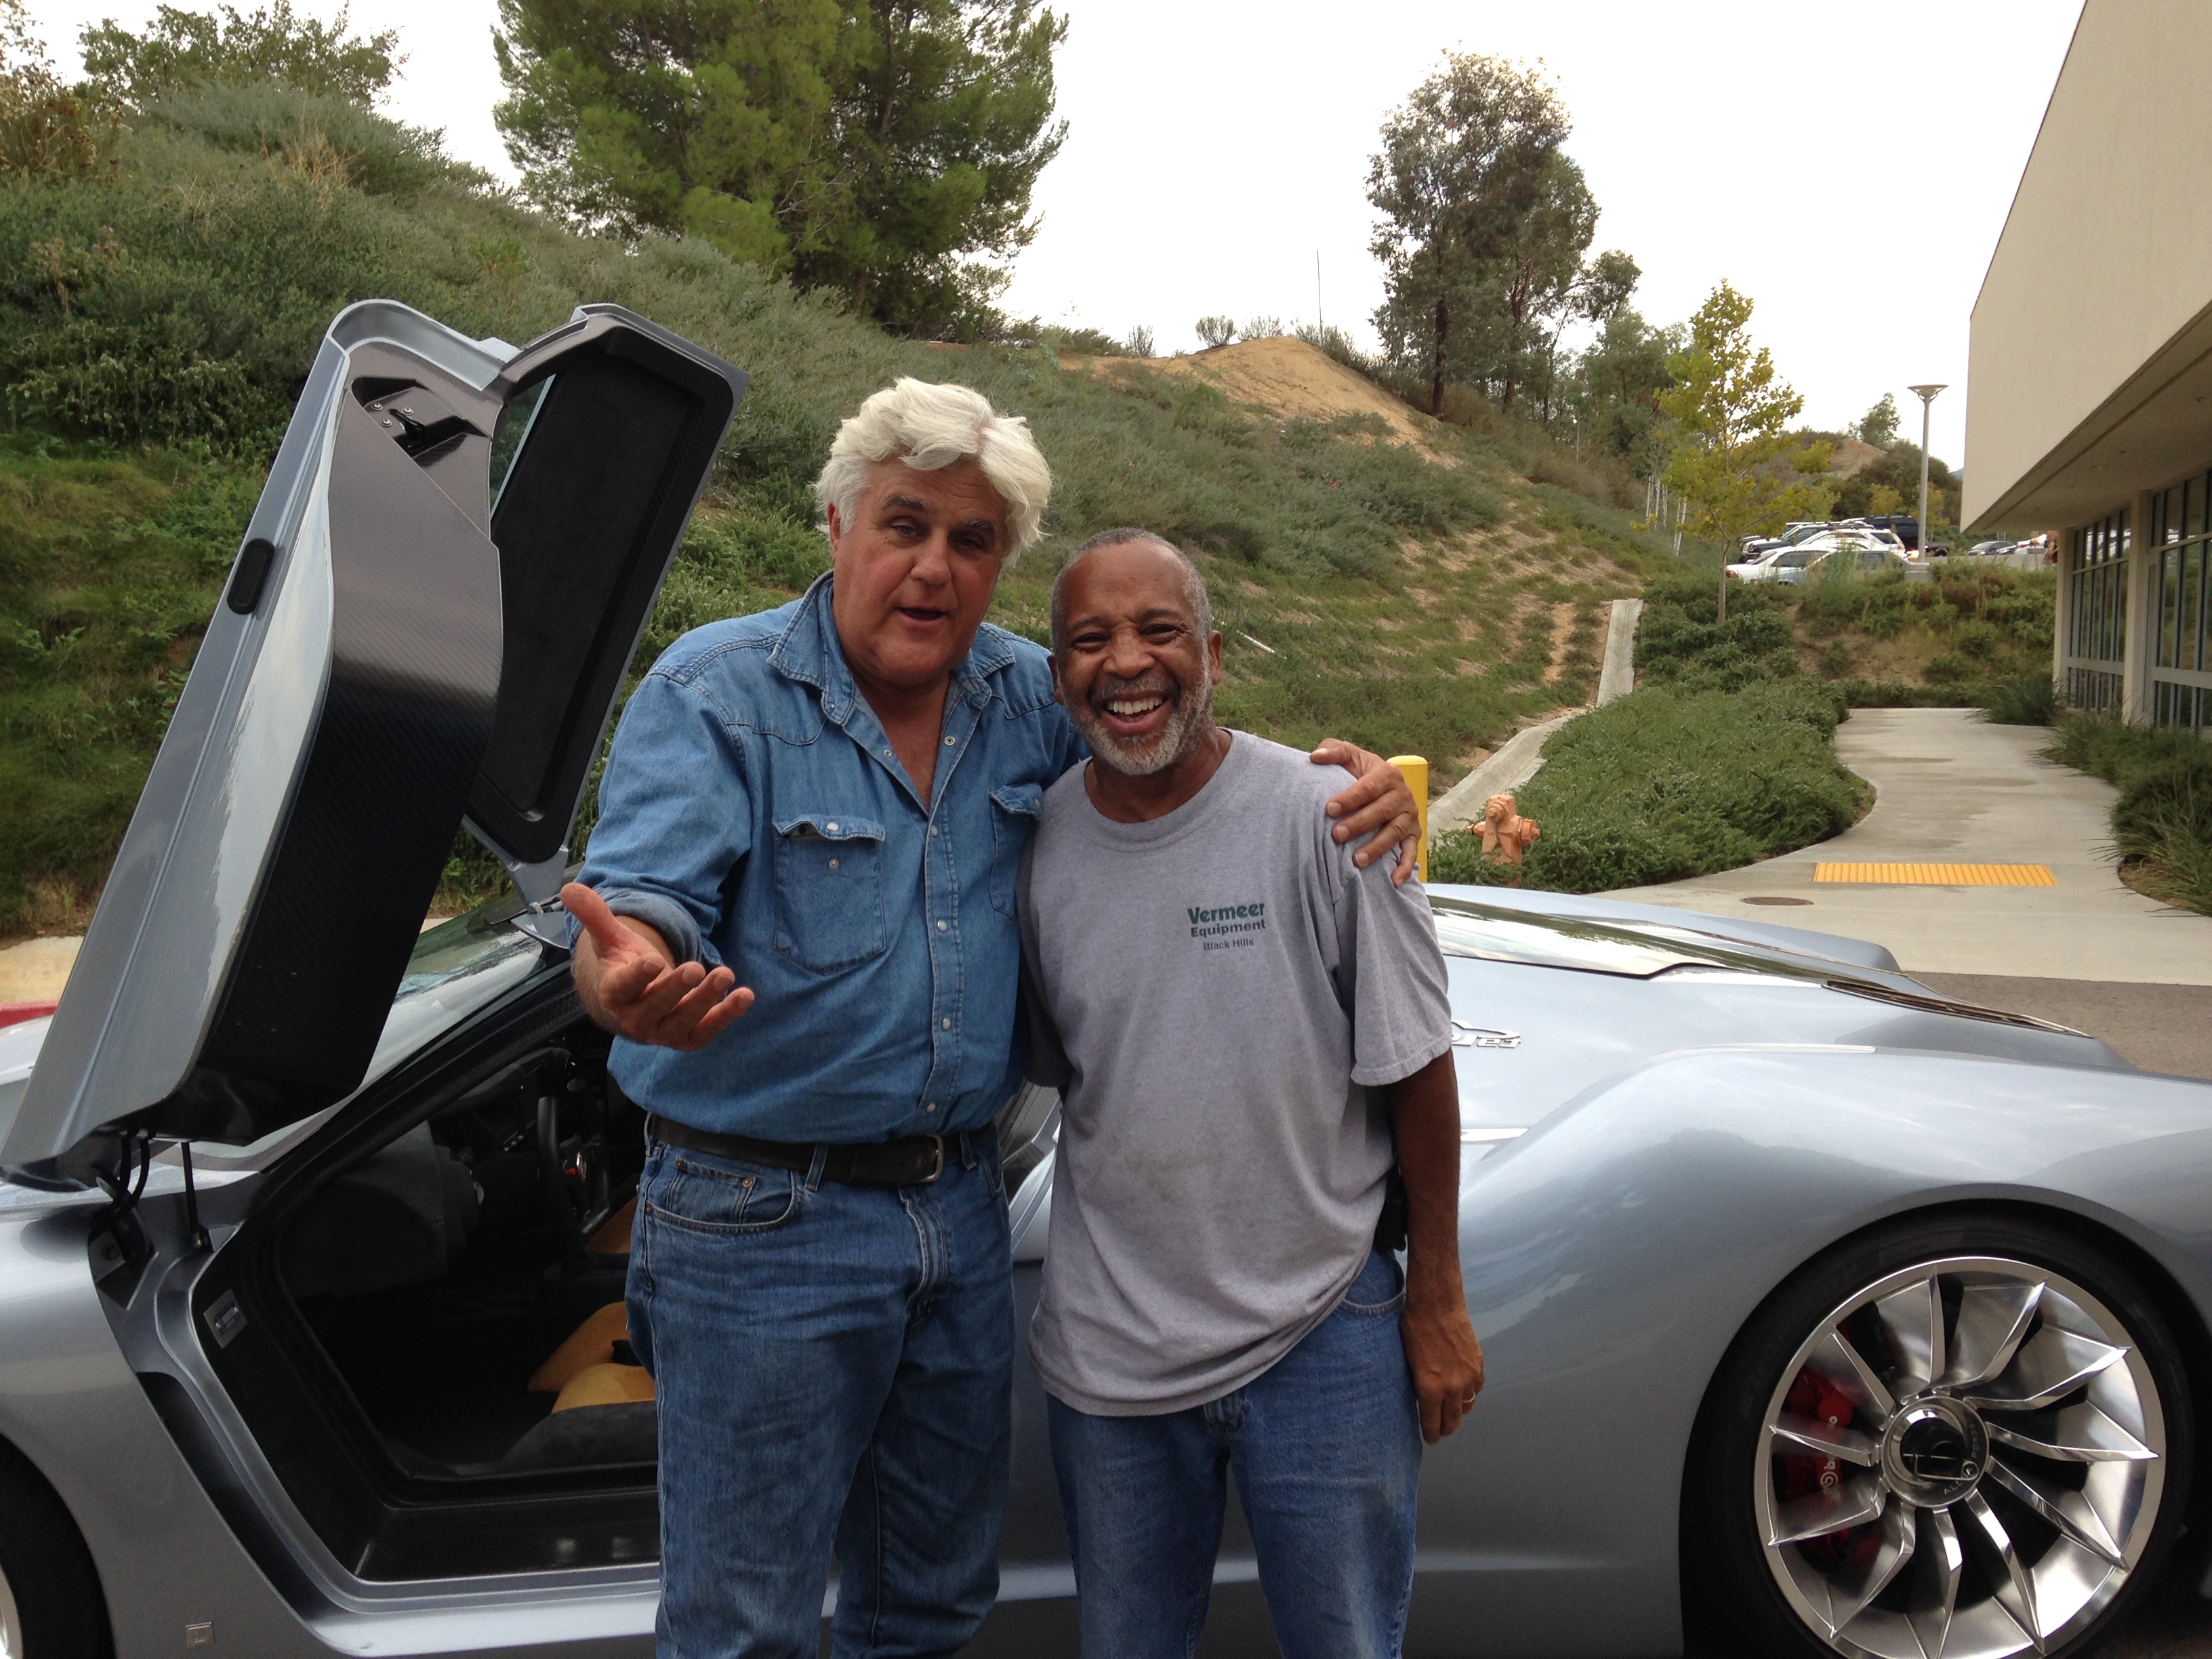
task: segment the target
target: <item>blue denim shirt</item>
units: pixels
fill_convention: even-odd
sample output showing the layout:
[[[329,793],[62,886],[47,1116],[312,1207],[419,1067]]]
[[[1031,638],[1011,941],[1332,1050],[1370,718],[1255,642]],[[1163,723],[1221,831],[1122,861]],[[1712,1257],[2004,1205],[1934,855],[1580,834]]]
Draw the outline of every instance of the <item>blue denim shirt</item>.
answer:
[[[923,804],[851,675],[835,632],[827,576],[791,605],[697,629],[674,643],[642,681],[623,714],[600,791],[601,812],[580,877],[617,912],[649,922],[684,958],[730,966],[758,998],[751,1010],[700,1052],[684,1054],[617,1039],[611,1067],[626,1093],[646,1107],[696,1127],[788,1141],[863,1142],[984,1126],[1020,1081],[1013,1036],[1019,954],[1015,880],[1043,788],[1087,753],[1053,696],[1043,650],[986,624],[948,688],[933,803]]]

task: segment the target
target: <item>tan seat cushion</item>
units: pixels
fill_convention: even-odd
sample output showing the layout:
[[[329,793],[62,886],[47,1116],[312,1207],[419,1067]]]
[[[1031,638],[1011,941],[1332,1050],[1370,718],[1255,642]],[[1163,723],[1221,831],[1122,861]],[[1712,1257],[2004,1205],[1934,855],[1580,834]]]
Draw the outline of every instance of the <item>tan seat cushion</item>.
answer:
[[[637,1202],[634,1196],[616,1212],[594,1233],[585,1247],[588,1254],[623,1255],[629,1253]]]
[[[562,1388],[550,1410],[556,1413],[580,1407],[652,1401],[656,1396],[653,1377],[641,1366],[605,1363],[588,1365],[579,1371]]]
[[[560,1393],[585,1368],[611,1364],[616,1341],[628,1340],[626,1307],[622,1302],[609,1304],[585,1320],[541,1365],[526,1385],[530,1392]]]

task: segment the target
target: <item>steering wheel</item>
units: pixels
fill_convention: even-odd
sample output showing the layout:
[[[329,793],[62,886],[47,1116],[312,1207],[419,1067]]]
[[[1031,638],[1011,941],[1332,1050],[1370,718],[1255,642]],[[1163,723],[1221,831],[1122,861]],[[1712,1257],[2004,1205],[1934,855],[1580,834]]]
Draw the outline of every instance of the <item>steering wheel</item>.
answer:
[[[549,1221],[568,1261],[578,1266],[588,1265],[587,1242],[611,1215],[604,1097],[564,1054],[567,1063],[544,1075],[536,1104],[536,1133],[540,1187]]]

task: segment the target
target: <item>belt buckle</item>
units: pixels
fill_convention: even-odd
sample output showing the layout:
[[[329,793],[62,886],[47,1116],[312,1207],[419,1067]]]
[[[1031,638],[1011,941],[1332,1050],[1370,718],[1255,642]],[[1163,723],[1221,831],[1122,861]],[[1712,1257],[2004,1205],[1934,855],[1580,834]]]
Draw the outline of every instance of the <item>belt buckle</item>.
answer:
[[[928,1136],[933,1155],[933,1161],[927,1173],[919,1176],[915,1184],[930,1184],[939,1179],[945,1166],[945,1143],[943,1135]]]

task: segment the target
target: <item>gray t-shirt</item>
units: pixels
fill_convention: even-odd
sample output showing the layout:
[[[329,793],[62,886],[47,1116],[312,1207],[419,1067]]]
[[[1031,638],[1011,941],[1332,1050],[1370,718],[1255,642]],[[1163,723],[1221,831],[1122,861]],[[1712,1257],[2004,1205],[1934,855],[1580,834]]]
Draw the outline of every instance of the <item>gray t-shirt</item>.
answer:
[[[1080,764],[1050,787],[1023,872],[1020,910],[1031,1019],[1031,1075],[1066,1091],[1041,1302],[1031,1331],[1031,1360],[1053,1395],[1094,1415],[1164,1414],[1222,1397],[1266,1371],[1333,1310],[1366,1261],[1394,1153],[1384,1085],[1407,1078],[1449,1048],[1446,975],[1421,887],[1392,888],[1387,857],[1360,872],[1330,833],[1323,805],[1344,780],[1298,751],[1238,732],[1220,768],[1197,796],[1166,817],[1132,825],[1109,821],[1088,800]]]

